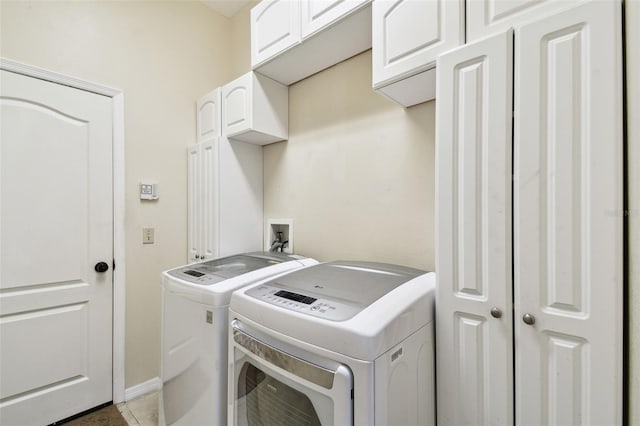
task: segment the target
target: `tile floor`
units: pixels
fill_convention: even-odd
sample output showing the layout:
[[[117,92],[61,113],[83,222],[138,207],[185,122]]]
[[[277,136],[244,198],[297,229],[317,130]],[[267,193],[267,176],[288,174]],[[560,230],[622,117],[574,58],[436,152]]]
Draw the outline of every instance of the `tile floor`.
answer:
[[[158,392],[147,394],[123,403],[117,404],[117,408],[130,426],[158,426]]]

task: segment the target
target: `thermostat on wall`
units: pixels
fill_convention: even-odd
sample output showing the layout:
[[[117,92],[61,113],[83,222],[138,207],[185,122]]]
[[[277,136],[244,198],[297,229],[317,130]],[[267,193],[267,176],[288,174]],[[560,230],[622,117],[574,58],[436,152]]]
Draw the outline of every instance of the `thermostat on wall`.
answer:
[[[156,200],[159,198],[157,190],[157,184],[153,183],[140,183],[140,200]]]

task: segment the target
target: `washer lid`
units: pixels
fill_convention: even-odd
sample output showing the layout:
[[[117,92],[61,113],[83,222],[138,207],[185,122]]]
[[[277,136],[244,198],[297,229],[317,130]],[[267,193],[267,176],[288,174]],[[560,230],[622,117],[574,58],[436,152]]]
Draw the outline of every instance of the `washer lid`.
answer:
[[[257,253],[240,254],[193,264],[174,269],[167,272],[171,276],[196,284],[209,286],[240,275],[295,259],[288,255],[266,252],[255,252]]]
[[[349,262],[337,261],[317,265],[295,271],[264,283],[246,291],[247,295],[265,302],[302,313],[335,321],[344,321],[352,317],[394,289],[418,276],[425,274],[425,271],[394,265],[369,262]]]

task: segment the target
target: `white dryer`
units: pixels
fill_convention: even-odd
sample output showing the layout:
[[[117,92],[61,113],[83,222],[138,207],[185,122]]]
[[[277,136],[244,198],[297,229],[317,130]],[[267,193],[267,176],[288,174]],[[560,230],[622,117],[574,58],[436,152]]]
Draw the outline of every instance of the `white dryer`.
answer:
[[[220,425],[226,423],[227,371],[227,349],[228,305],[233,291],[261,280],[317,263],[314,259],[276,253],[258,252],[231,256],[183,266],[163,273],[162,306],[161,365],[162,388],[159,398],[159,424],[208,425]]]
[[[329,262],[306,268],[239,290],[232,295],[229,310],[229,374],[228,425],[364,425],[431,425],[435,423],[434,356],[434,312],[435,274],[394,265],[359,262]]]

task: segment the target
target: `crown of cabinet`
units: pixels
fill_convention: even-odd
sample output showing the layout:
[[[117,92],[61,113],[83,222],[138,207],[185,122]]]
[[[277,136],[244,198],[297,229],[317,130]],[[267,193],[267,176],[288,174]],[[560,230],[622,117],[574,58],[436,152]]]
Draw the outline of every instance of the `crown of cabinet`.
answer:
[[[290,85],[320,71],[371,48],[371,0],[264,0],[251,9],[251,60],[253,69],[285,85]]]

